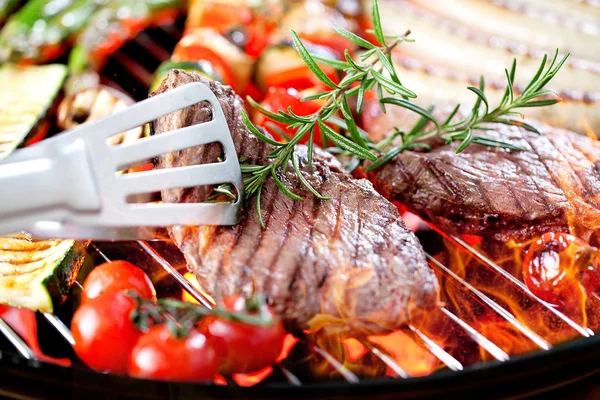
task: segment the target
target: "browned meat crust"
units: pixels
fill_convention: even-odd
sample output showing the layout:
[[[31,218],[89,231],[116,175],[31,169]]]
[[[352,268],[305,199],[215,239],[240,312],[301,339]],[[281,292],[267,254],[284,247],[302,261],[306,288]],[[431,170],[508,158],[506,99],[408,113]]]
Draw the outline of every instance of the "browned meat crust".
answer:
[[[241,223],[233,227],[172,227],[169,234],[184,254],[189,266],[205,289],[215,296],[243,293],[247,295],[257,292],[266,294],[278,313],[298,327],[303,327],[315,315],[322,313],[345,319],[350,326],[361,331],[378,331],[399,328],[411,318],[437,305],[438,287],[435,275],[428,266],[422,249],[415,236],[403,223],[395,207],[376,192],[368,181],[353,178],[345,172],[335,158],[321,151],[316,152],[312,167],[307,165],[305,146],[299,146],[296,155],[308,181],[323,194],[331,197],[330,201],[320,201],[305,190],[292,172],[281,176],[283,182],[304,197],[304,201],[293,201],[280,192],[272,180],[268,180],[262,192],[261,207],[267,229],[261,229],[256,215],[254,198],[247,201],[243,210]],[[163,92],[190,82],[201,81],[210,87],[220,100],[239,156],[247,159],[249,163],[264,163],[272,147],[256,139],[246,128],[240,118],[241,101],[231,89],[194,74],[173,70],[157,91]],[[154,130],[159,133],[211,119],[211,112],[208,104],[200,104],[154,121]],[[159,159],[158,166],[164,168],[215,161],[220,152],[218,146],[210,145],[169,154]],[[164,202],[195,202],[205,200],[209,191],[197,188],[165,191],[162,195]]]
[[[385,197],[401,202],[448,233],[487,235],[503,240],[510,238],[527,239],[548,231],[567,231],[574,226],[590,230],[600,228],[600,164],[598,160],[600,149],[599,142],[564,130],[543,126],[544,134],[538,135],[517,127],[495,124],[488,126],[494,129],[479,134],[514,143],[525,151],[506,151],[472,144],[463,154],[455,154],[456,144],[448,145],[440,144],[429,153],[405,152],[376,172],[374,184]]]

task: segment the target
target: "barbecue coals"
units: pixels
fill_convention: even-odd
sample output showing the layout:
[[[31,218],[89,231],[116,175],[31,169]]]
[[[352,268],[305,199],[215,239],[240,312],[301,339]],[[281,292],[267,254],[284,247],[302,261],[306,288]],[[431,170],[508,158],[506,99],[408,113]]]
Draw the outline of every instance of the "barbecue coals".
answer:
[[[266,295],[277,313],[297,327],[304,327],[315,315],[326,314],[342,318],[354,329],[373,332],[401,327],[409,320],[436,306],[438,301],[438,285],[435,275],[427,265],[422,248],[413,234],[403,223],[396,208],[376,192],[368,181],[352,178],[331,155],[316,150],[312,167],[307,165],[305,148],[299,145],[296,155],[307,180],[322,194],[332,199],[325,201],[319,200],[306,191],[293,172],[280,176],[285,185],[304,197],[304,201],[293,201],[282,193],[271,179],[262,190],[261,208],[266,228],[261,228],[255,206],[256,198],[246,200],[241,223],[233,227],[172,227],[169,233],[183,253],[203,288],[218,297],[239,293],[246,295],[258,292]],[[169,73],[157,92],[163,92],[191,82],[201,82],[209,86],[219,99],[229,125],[239,157],[249,163],[264,163],[272,147],[251,135],[240,118],[241,101],[231,89],[195,74],[176,70]],[[154,121],[153,130],[160,133],[206,121],[211,118],[211,107],[204,102]],[[212,144],[165,155],[158,160],[159,169],[216,161],[221,152],[219,145]],[[211,192],[206,187],[164,191],[161,196],[166,203],[205,201]]]
[[[474,144],[459,154],[455,154],[457,144],[434,143],[431,152],[405,152],[373,174],[373,181],[377,189],[388,198],[399,202],[448,233],[490,236],[499,240],[526,240],[548,232],[565,232],[574,231],[581,237],[586,238],[600,226],[600,182],[599,169],[600,143],[596,140],[567,131],[539,124],[544,134],[539,135],[520,127],[488,123],[484,136],[508,142],[520,147],[523,151],[507,151]]]

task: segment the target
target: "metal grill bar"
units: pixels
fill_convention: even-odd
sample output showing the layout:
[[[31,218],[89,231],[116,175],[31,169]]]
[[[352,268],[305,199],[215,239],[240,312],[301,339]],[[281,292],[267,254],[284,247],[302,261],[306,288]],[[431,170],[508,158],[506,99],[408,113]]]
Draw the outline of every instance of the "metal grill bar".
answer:
[[[21,337],[11,328],[9,324],[5,322],[1,317],[0,320],[0,330],[22,356],[27,359],[32,360],[37,359],[31,348],[23,341]]]
[[[136,242],[142,249],[147,254],[156,262],[189,294],[202,305],[210,309],[213,309],[213,299],[208,297],[207,295],[198,290],[175,268],[161,255],[146,242],[141,240]],[[277,365],[290,384],[297,386],[301,384],[300,380],[288,370],[280,364]]]
[[[286,378],[288,382],[289,383],[294,386],[301,386],[302,384],[298,377],[297,377],[291,372],[280,364],[278,364],[278,367],[282,373]]]
[[[406,370],[405,370],[391,357],[385,352],[381,350],[374,344],[368,341],[360,341],[365,346],[376,356],[382,361],[399,377],[405,379],[411,377]]]
[[[462,279],[430,255],[426,254],[427,258],[434,267],[438,268],[462,285],[472,294],[481,300],[541,348],[548,349],[552,346],[517,320],[507,311],[484,294]],[[138,245],[172,277],[185,290],[197,300],[208,308],[212,308],[212,299],[197,289],[176,269],[146,242],[138,241]],[[505,352],[447,309],[442,307],[441,312],[459,326],[480,346],[499,361],[505,361],[510,358]],[[414,326],[409,325],[409,329],[423,345],[429,351],[451,370],[463,370],[462,364],[430,338]],[[359,382],[359,378],[332,356],[314,344],[308,344],[308,348],[323,358],[335,368],[344,379],[351,383]],[[24,357],[30,359],[35,359],[33,352],[14,330],[13,331],[6,322],[0,319],[0,330]],[[410,378],[409,374],[391,357],[376,346],[368,342],[362,342],[367,348],[401,378]],[[51,314],[44,314],[45,317],[70,344],[74,344],[71,333],[61,320]],[[291,372],[280,364],[276,365],[291,385],[301,385],[300,380]],[[106,261],[111,261],[93,242],[90,246]]]
[[[212,298],[207,297],[207,295],[196,289],[185,277],[146,242],[142,241],[137,241],[141,248],[150,256],[176,280],[182,287],[186,291],[202,304],[212,309]],[[452,369],[458,370],[462,370],[462,365],[455,359],[424,334],[413,327],[410,328],[418,331],[417,335],[424,341],[427,349],[443,363]],[[323,357],[347,380],[353,384],[354,378],[358,379],[358,377],[341,364],[338,360],[313,344],[310,344],[308,347]],[[384,354],[382,351],[372,346],[371,347],[375,349],[374,354],[378,357],[400,376],[409,376],[391,357]],[[327,353],[327,357],[323,356]]]
[[[145,241],[137,241],[140,247],[171,276],[173,277],[178,284],[196,300],[201,304],[210,309],[213,309],[212,301],[199,291],[175,268]]]
[[[93,243],[91,243],[90,246],[93,247],[96,252],[102,257],[105,262],[109,262],[111,261],[97,246]],[[77,281],[77,283],[81,288],[83,287]]]
[[[509,360],[509,355],[484,336],[478,332],[464,321],[459,318],[444,307],[441,307],[441,311],[452,320],[459,325],[462,329],[466,331],[470,338],[474,340],[478,345],[484,349],[498,361],[505,361]]]
[[[542,349],[547,350],[551,348],[552,346],[529,328],[522,323],[509,312],[495,302],[482,292],[474,287],[430,255],[426,253],[425,254],[431,265],[440,269],[470,291],[474,295],[508,322],[519,331],[531,340]]]
[[[130,57],[122,52],[116,52],[112,57],[123,66],[126,67],[127,71],[139,81],[147,87],[149,87],[152,82],[152,75],[146,68]]]
[[[350,383],[359,383],[359,378],[354,373],[349,370],[337,360],[332,356],[317,346],[313,344],[308,344],[309,348],[314,352],[322,357],[332,365],[340,375]]]
[[[75,346],[75,341],[70,330],[59,318],[52,314],[48,313],[43,314],[46,319],[61,335],[71,346]]]
[[[461,363],[448,353],[434,341],[428,337],[415,327],[412,325],[408,325],[409,329],[424,343],[425,347],[443,363],[450,369],[454,371],[459,371],[463,369],[463,367]]]
[[[162,61],[169,59],[171,56],[170,52],[167,51],[162,47],[156,44],[146,32],[142,32],[135,38],[135,42],[145,49],[149,53],[157,60]]]
[[[450,234],[450,238],[460,246],[472,254],[484,265],[490,268],[494,272],[500,275],[525,293],[528,297],[542,305],[545,309],[549,311],[559,318],[585,337],[589,337],[594,335],[593,331],[586,327],[582,327],[565,315],[549,304],[533,294],[524,283],[520,281],[505,270],[479,252],[479,251],[468,244],[463,240],[456,236]]]

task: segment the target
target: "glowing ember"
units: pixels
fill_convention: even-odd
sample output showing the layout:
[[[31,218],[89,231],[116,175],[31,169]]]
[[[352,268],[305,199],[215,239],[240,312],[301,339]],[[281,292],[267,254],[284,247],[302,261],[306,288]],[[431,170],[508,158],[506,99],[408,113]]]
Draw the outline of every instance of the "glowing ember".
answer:
[[[298,339],[291,334],[287,334],[284,340],[281,352],[277,358],[278,363],[282,361],[288,357],[291,351],[298,341]]]
[[[235,382],[239,385],[245,387],[253,386],[261,382],[269,376],[273,371],[273,367],[267,367],[253,373],[247,374],[234,374],[232,377]],[[288,357],[292,349],[299,340],[289,333],[285,338],[281,352],[277,358],[278,363],[282,361]]]
[[[377,345],[384,350],[411,376],[423,376],[432,373],[438,366],[439,362],[436,357],[416,343],[410,336],[401,331],[397,331],[384,336],[369,336],[368,339],[373,343]],[[388,367],[387,375],[396,376],[396,373],[392,371]]]
[[[225,386],[228,384],[227,381],[222,375],[218,374],[217,374],[214,379],[214,383],[218,385]]]
[[[353,363],[355,362],[367,353],[368,349],[361,343],[357,340],[353,338],[350,338],[343,341],[344,346],[348,356],[348,361]]]
[[[242,387],[246,387],[253,386],[261,382],[269,376],[273,371],[273,367],[268,367],[250,374],[234,374],[232,377],[235,382]]]

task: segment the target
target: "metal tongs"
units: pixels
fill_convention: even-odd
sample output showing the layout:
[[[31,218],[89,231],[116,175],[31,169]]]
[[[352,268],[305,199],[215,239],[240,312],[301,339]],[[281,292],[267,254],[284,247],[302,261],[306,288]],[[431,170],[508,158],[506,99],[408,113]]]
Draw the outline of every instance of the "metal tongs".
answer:
[[[0,163],[0,235],[24,230],[37,237],[110,240],[153,239],[156,228],[174,225],[236,225],[241,201],[242,179],[237,156],[227,123],[217,98],[208,87],[201,83],[191,83],[143,101],[117,113],[66,132],[14,153]],[[132,143],[110,146],[106,140],[112,136],[143,125],[155,119],[202,101],[209,102],[213,110],[213,119],[208,122],[144,138]],[[195,203],[191,204],[129,203],[127,197],[170,189],[220,184],[231,183],[239,194],[233,203]],[[218,141],[224,148],[223,162],[124,174],[119,172],[160,155]]]

